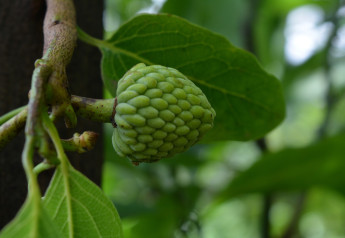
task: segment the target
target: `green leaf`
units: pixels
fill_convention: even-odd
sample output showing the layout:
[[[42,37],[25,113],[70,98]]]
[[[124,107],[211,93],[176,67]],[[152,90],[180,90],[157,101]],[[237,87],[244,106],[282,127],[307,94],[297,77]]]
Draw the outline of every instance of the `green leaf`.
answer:
[[[295,149],[288,149],[275,153],[265,155],[247,170],[237,176],[229,185],[221,196],[221,200],[242,194],[259,192],[264,193],[283,191],[300,190],[307,189],[314,186],[324,186],[336,189],[345,194],[345,175],[344,171],[345,165],[344,153],[345,139],[345,135],[340,135],[335,137],[326,139],[308,147]]]
[[[19,238],[23,237],[30,238],[61,238],[63,237],[58,230],[56,226],[46,212],[41,203],[41,201],[37,204],[34,203],[34,199],[30,196],[26,201],[17,215],[13,221],[4,228],[0,234],[0,238]]]
[[[223,36],[216,34],[173,15],[140,15],[123,25],[109,40],[105,41],[87,39],[84,34],[79,32],[79,36],[84,40],[99,47],[103,54],[102,65],[103,80],[108,90],[115,96],[116,83],[133,65],[142,62],[148,65],[157,64],[172,67],[179,70],[200,87],[206,95],[217,114],[215,121],[215,126],[207,135],[209,140],[214,139],[221,140],[225,139],[240,140],[247,140],[261,137],[280,123],[284,117],[285,111],[281,87],[277,79],[263,70],[253,56],[247,52],[231,45]]]
[[[251,8],[253,4],[249,5],[246,1],[219,1],[215,4],[215,0],[204,0],[201,5],[199,0],[167,0],[161,10],[161,12],[173,14],[181,17],[187,19],[187,20],[196,24],[201,25],[212,31],[219,33],[226,37],[233,43],[238,46],[243,47],[245,41],[243,38],[245,37],[240,26],[243,26],[248,17],[248,4]],[[229,14],[229,9],[231,9],[231,14]]]
[[[65,237],[73,238],[78,237],[98,237],[123,238],[121,223],[118,213],[112,203],[104,194],[101,189],[79,172],[69,165],[68,170],[68,176],[64,176],[60,165],[56,171],[49,187],[43,200],[44,206],[49,214],[60,229]]]

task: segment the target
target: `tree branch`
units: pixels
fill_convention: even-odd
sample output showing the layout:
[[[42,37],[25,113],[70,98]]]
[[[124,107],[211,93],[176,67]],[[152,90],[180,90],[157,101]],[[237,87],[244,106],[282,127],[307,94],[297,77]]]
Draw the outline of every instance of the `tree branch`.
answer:
[[[46,99],[48,104],[52,105],[52,113],[51,117],[53,118],[60,116],[65,116],[66,127],[74,127],[76,124],[76,117],[70,102],[70,94],[68,88],[68,84],[66,72],[66,66],[71,60],[76,43],[77,38],[75,8],[74,10],[73,0],[47,0],[47,10],[44,22],[44,53],[45,57],[43,59],[47,61],[47,64],[52,67],[53,72],[49,79],[47,87]]]
[[[25,124],[27,116],[27,108],[23,110],[15,116],[8,120],[3,124],[0,127],[0,150],[18,134],[23,128]]]
[[[14,117],[22,111],[26,109],[28,107],[26,106],[22,106],[22,107],[15,109],[7,113],[0,117],[0,126],[4,124],[7,121]]]
[[[72,0],[47,0],[47,10],[44,22],[44,47],[43,58],[36,61],[32,78],[25,130],[26,141],[22,157],[22,161],[25,172],[30,185],[29,194],[33,194],[36,197],[40,197],[39,187],[37,181],[37,177],[33,170],[33,155],[35,147],[41,147],[47,145],[47,134],[43,125],[43,119],[48,116],[48,104],[52,106],[52,118],[61,114],[66,115],[65,111],[69,111],[68,118],[69,123],[76,123],[76,120],[73,121],[73,113],[68,109],[69,107],[73,109],[70,103],[70,96],[68,90],[66,72],[65,68],[71,59],[76,42],[76,32],[75,13]]]

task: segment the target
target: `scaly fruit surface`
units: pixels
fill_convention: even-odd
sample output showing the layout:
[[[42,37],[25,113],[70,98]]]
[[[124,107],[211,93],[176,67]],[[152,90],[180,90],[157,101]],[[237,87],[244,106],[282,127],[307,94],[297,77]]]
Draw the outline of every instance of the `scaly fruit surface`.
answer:
[[[114,130],[112,140],[114,148],[120,156],[126,156],[131,159],[133,163],[144,162],[153,162],[166,157],[170,157],[177,153],[185,151],[199,140],[207,131],[213,127],[213,123],[216,113],[201,90],[196,85],[180,72],[175,69],[158,65],[147,66],[141,63],[132,68],[118,81],[116,113],[114,119],[116,126]]]

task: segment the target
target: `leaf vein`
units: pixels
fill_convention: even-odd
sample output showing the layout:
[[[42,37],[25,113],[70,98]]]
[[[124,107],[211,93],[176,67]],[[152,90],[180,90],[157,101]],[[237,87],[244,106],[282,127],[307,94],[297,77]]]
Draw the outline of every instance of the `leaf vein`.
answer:
[[[58,177],[56,178],[58,182],[53,184],[54,186],[50,188],[49,192],[52,194],[55,194],[57,188],[60,183],[60,182],[62,178],[61,174],[57,174],[53,175]],[[48,198],[46,198],[46,196],[42,198],[45,203],[48,204],[53,196],[48,196]]]
[[[133,58],[140,62],[142,62],[148,65],[152,65],[153,63],[146,59],[141,57],[138,55],[134,53],[121,48],[116,47],[109,44],[110,43],[103,42],[101,46],[102,47],[107,49],[111,51],[115,54],[119,54],[118,53],[126,55],[129,57]]]
[[[101,201],[91,193],[84,189],[83,186],[82,186],[78,183],[79,181],[75,179],[71,178],[71,182],[72,182],[77,186],[78,186],[80,190],[81,190],[91,198],[101,205],[102,207],[106,208],[106,211],[110,212],[110,213],[113,217],[113,213],[110,211],[109,207],[104,204],[105,203]]]
[[[91,219],[89,219],[95,227],[96,232],[97,230],[98,237],[102,237],[101,233],[100,232],[99,228],[92,215],[86,206],[77,199],[73,197],[72,198],[72,199],[74,202],[79,204],[85,211],[89,217]]]
[[[198,80],[190,76],[187,76],[189,79],[196,83],[207,87],[218,91],[223,93],[224,94],[228,95],[241,99],[259,107],[263,109],[268,112],[271,112],[271,110],[265,105],[253,100],[249,98],[245,95],[237,92],[231,91],[229,91],[225,89],[214,85],[206,82],[202,80]]]
[[[192,46],[198,46],[198,45],[210,48],[212,49],[213,48],[208,46],[210,45],[205,44],[198,42],[200,43],[188,44],[178,45],[174,45],[170,46],[153,48],[141,50],[142,51],[136,51],[136,54],[141,55],[146,53],[150,53],[160,51],[174,50],[179,49],[183,49]],[[187,51],[188,53],[188,50]]]
[[[57,206],[53,216],[51,217],[54,219],[55,219],[58,213],[61,206],[62,206],[63,202],[66,198],[65,196],[62,196],[58,204],[58,206]]]
[[[144,33],[138,34],[134,34],[130,36],[126,37],[123,38],[119,37],[115,40],[111,41],[107,41],[110,43],[115,44],[117,45],[123,43],[121,42],[126,42],[134,39],[137,40],[140,38],[153,37],[155,37],[161,35],[169,35],[173,34],[175,35],[177,34],[182,36],[187,39],[189,38],[189,36],[178,31],[179,30],[176,30],[172,31],[160,31],[147,33],[143,34]]]

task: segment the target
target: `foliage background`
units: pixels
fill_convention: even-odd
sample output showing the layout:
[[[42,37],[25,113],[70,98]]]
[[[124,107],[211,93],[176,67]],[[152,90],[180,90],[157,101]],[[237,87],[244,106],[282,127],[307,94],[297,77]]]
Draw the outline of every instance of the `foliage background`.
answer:
[[[163,6],[163,1],[107,0],[105,16],[105,38],[121,24],[139,12],[165,12],[175,14],[225,36],[236,46],[249,50],[255,54],[264,68],[282,80],[287,106],[287,116],[284,122],[267,136],[268,156],[262,156],[262,152],[255,142],[241,142],[225,141],[195,146],[185,153],[154,164],[145,164],[135,167],[127,160],[116,156],[111,144],[112,127],[105,126],[105,159],[103,182],[103,189],[114,202],[123,221],[125,236],[129,238],[142,237],[215,237],[219,238],[242,237],[265,237],[265,220],[270,220],[272,237],[283,237],[290,224],[295,212],[300,215],[294,230],[295,237],[345,237],[345,226],[344,174],[340,172],[344,166],[344,146],[345,104],[344,89],[345,31],[344,22],[345,8],[342,1],[334,0],[263,0],[259,1],[243,0],[167,0]],[[267,192],[271,193],[269,201],[269,213],[264,212],[267,207]],[[286,152],[286,148],[292,148],[290,152]]]

